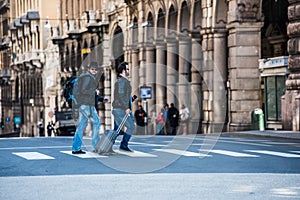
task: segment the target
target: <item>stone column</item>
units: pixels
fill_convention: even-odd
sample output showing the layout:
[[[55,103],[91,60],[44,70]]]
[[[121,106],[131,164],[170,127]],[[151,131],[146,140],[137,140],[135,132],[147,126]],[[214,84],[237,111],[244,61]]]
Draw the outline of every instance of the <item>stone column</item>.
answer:
[[[288,46],[288,51],[290,55],[288,67],[290,73],[286,82],[286,92],[282,99],[282,117],[283,129],[288,130],[299,131],[300,129],[300,85],[300,35],[299,37],[300,31],[300,10],[298,9],[300,6],[300,0],[289,0],[290,6],[289,4],[288,11],[289,23],[287,28],[287,32],[289,37]]]
[[[212,112],[213,102],[213,60],[212,62],[213,54],[213,34],[208,31],[207,32],[203,31],[204,32],[201,32],[203,38],[202,42],[203,54],[202,75],[203,80],[202,87],[202,92],[203,96],[202,101],[202,108],[203,112],[202,129],[203,133],[212,133],[211,126],[210,126],[213,120]]]
[[[131,62],[132,60],[131,65],[131,77],[132,95],[136,94],[135,95],[139,96],[139,51],[135,49],[131,51]],[[132,106],[132,110],[136,110],[137,109],[138,101],[134,101]]]
[[[189,109],[191,114],[191,118],[190,122],[189,133],[201,133],[202,131],[202,118],[203,120],[202,111],[202,88],[201,90],[202,84],[202,64],[203,60],[202,56],[203,52],[202,53],[201,39],[200,34],[193,34],[192,37],[192,41],[191,62],[192,66],[191,67],[191,103],[190,105],[186,105]]]
[[[227,68],[226,70],[227,64],[226,62],[227,58],[227,54],[226,49],[227,51],[226,40],[226,30],[218,30],[218,32],[214,34],[214,44],[213,75],[213,122],[214,126],[213,128],[213,132],[221,132],[223,128],[226,116],[226,110],[227,112],[226,105],[226,89],[225,87],[227,79]]]
[[[186,36],[187,37],[180,37],[179,40],[179,67],[178,72],[179,70],[178,89],[178,100],[179,104],[176,105],[186,104],[184,105],[190,105],[190,71],[191,51],[191,43],[190,38]],[[178,102],[173,102],[176,103]]]
[[[258,67],[260,67],[258,61],[260,57],[261,35],[260,35],[263,24],[259,15],[260,0],[231,0],[229,2],[228,23],[226,28],[229,30],[228,43],[229,52],[228,59],[229,59],[228,66],[230,86],[230,91],[231,95],[230,100],[230,111],[229,115],[230,125],[230,131],[251,129],[251,112],[256,108],[262,108],[261,99],[260,76]]]
[[[111,76],[112,72],[110,67],[108,66],[106,66],[103,68],[104,72],[104,97],[107,97],[111,98],[113,94],[113,91],[111,85]],[[112,121],[111,117],[112,107],[106,104],[105,107],[104,115],[105,119],[104,124],[104,130],[111,129],[113,124]]]
[[[113,124],[112,113],[111,115],[112,108],[111,104],[113,101],[114,84],[116,80],[116,72],[114,68],[112,68],[111,57],[111,52],[109,48],[110,38],[109,34],[105,33],[103,33],[102,38],[103,58],[103,62],[102,64],[104,72],[104,96],[108,98],[109,98],[111,103],[107,103],[103,105],[105,105],[105,128],[103,125],[104,130],[111,129],[113,128]]]
[[[147,46],[145,49],[145,53],[146,61],[145,65],[146,69],[146,85],[151,87],[152,89],[152,99],[149,99],[148,102],[148,107],[151,112],[151,109],[157,109],[153,106],[155,106],[155,88],[156,76],[155,63],[154,50],[154,46],[147,45]]]
[[[177,41],[175,37],[171,37],[173,38],[167,38],[167,102],[170,103],[177,103],[178,93],[177,93],[178,73],[176,67],[177,69],[178,54],[178,50]]]
[[[159,106],[163,106],[163,105],[166,101],[166,67],[165,58],[166,60],[165,51],[166,50],[165,43],[162,41],[157,41],[156,44],[156,87],[156,105]]]

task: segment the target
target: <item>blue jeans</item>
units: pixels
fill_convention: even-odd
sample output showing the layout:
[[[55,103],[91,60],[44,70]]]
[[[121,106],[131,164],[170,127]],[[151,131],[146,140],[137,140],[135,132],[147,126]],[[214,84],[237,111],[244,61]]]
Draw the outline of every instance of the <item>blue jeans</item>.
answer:
[[[88,120],[89,118],[92,124],[92,145],[95,150],[95,148],[99,140],[99,132],[101,124],[100,119],[96,110],[94,106],[82,105],[81,105],[78,110],[79,111],[79,115],[77,128],[75,133],[73,142],[72,151],[77,151],[81,149],[82,143],[82,139],[84,131],[85,130],[87,125]]]
[[[131,114],[127,119],[124,126],[126,126],[126,131],[123,136],[120,146],[120,148],[128,148],[128,143],[131,137],[131,136],[134,132],[136,127],[133,119]],[[123,110],[118,109],[114,109],[112,112],[112,113],[114,116],[115,126],[116,124],[115,130],[119,126],[123,119],[126,114],[127,113]]]
[[[164,124],[157,123],[157,129],[156,134],[159,135],[163,135],[164,133],[164,129],[163,131]]]

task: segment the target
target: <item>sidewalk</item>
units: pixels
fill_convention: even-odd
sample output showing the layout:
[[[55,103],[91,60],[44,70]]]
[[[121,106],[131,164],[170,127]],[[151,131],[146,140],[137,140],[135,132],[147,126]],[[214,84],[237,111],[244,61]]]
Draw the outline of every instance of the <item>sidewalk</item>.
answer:
[[[229,132],[225,132],[221,134],[224,135],[231,135],[235,136],[239,135],[248,136],[255,136],[268,137],[272,137],[290,139],[300,139],[300,132],[296,131],[291,131],[277,130],[267,130],[263,131],[255,130],[252,130],[248,131],[243,131]]]

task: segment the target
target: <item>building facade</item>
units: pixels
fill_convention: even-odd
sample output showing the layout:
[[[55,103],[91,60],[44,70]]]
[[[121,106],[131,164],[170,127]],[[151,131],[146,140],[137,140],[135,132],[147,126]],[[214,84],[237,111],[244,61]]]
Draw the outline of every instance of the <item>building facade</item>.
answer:
[[[298,54],[298,28],[299,15],[297,7],[300,2],[295,0],[229,0],[225,1],[213,0],[157,0],[153,1],[139,0],[114,1],[102,0],[58,0],[51,3],[41,0],[12,0],[1,3],[2,39],[1,50],[1,107],[2,113],[1,120],[6,123],[8,117],[14,118],[20,116],[22,131],[25,135],[37,134],[36,124],[40,121],[46,123],[54,119],[52,115],[55,110],[65,110],[69,109],[62,96],[63,84],[71,77],[79,74],[83,66],[93,60],[98,61],[102,67],[99,84],[103,95],[112,99],[113,84],[116,78],[115,68],[122,61],[128,61],[131,69],[130,77],[134,94],[139,95],[141,87],[151,87],[152,98],[135,102],[133,107],[136,108],[138,103],[146,103],[148,112],[152,110],[159,111],[165,103],[174,103],[178,108],[183,103],[191,110],[190,133],[205,133],[251,129],[252,122],[251,115],[254,109],[263,108],[267,128],[291,130],[299,130],[299,119]],[[104,128],[111,128],[111,104],[99,104],[99,112]],[[10,72],[5,77],[5,70]]]

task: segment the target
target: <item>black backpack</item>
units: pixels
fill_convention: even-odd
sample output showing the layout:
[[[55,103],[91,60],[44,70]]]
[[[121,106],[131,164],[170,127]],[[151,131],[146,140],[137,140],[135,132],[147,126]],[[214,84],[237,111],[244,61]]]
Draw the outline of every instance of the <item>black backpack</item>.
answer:
[[[74,76],[70,78],[64,85],[63,95],[69,106],[71,109],[74,105],[74,107],[79,107],[79,102],[78,102],[80,94],[79,89],[79,85],[78,81],[79,77],[75,76]]]

